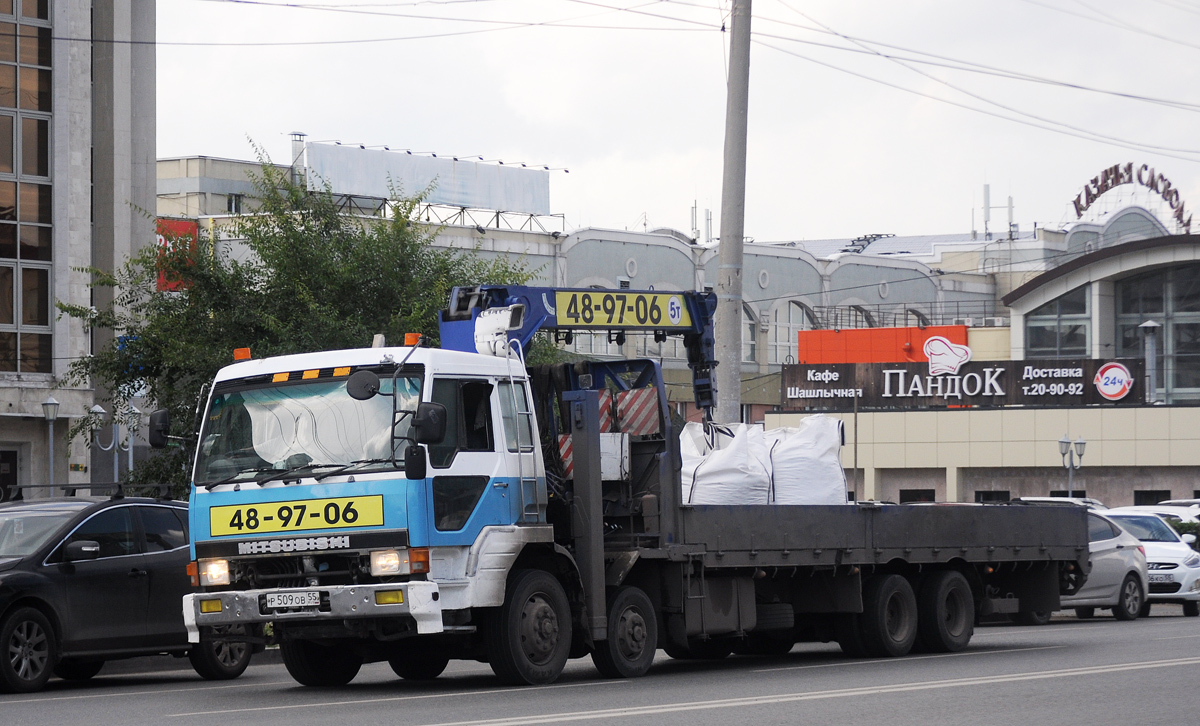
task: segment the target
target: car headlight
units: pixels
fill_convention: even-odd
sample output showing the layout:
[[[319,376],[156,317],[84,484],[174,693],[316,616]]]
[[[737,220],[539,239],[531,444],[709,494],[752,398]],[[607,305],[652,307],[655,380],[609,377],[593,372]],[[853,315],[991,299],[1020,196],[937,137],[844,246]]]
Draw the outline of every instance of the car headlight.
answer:
[[[381,576],[410,574],[410,565],[407,549],[372,551],[370,557],[370,569],[372,576]]]
[[[228,561],[223,559],[207,559],[199,561],[199,574],[201,586],[221,586],[230,584],[230,575]]]
[[[1200,554],[1192,553],[1183,562],[1184,566],[1191,568],[1200,568]]]

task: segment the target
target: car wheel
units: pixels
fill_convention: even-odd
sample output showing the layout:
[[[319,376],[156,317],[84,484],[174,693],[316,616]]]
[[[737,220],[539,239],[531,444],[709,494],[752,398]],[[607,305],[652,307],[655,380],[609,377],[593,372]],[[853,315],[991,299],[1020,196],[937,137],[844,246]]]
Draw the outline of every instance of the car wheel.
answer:
[[[593,663],[604,678],[630,678],[643,676],[651,666],[657,647],[657,618],[650,599],[640,588],[630,586],[621,588],[614,593],[608,605],[607,640],[597,642],[592,654]]]
[[[1117,620],[1126,621],[1136,620],[1144,604],[1144,594],[1141,583],[1135,575],[1129,573],[1124,580],[1119,591],[1119,599],[1112,609]]]
[[[362,657],[347,648],[325,646],[305,640],[284,639],[280,646],[280,651],[285,666],[291,676],[302,685],[314,687],[329,687],[346,685],[356,676],[362,665]]]
[[[221,635],[246,635],[245,625],[213,626],[212,640],[203,640],[189,651],[188,657],[195,671],[202,677],[208,680],[227,680],[236,678],[244,672],[250,663],[252,652],[250,643],[219,640]]]
[[[1138,612],[1138,618],[1146,618],[1150,616],[1151,612],[1151,607],[1152,603],[1147,598],[1143,602]]]
[[[1077,619],[1092,619],[1095,614],[1095,607],[1078,607],[1074,609]]]
[[[11,692],[24,693],[40,690],[51,676],[53,667],[58,658],[55,637],[48,620],[41,612],[33,608],[26,607],[17,609],[0,624],[0,690]]]
[[[1183,603],[1183,615],[1186,617],[1195,617],[1200,616],[1200,602],[1194,601],[1187,601]]]
[[[53,674],[61,679],[71,681],[86,681],[98,674],[103,667],[105,662],[101,660],[91,661],[79,661],[71,659],[64,659],[54,666]]]

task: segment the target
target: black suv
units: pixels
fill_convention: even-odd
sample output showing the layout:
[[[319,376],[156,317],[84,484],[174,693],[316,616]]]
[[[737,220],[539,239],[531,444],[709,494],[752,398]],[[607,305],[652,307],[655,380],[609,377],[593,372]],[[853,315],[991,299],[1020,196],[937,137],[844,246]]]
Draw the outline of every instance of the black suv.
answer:
[[[182,614],[182,596],[193,589],[187,569],[190,559],[185,502],[135,498],[68,498],[0,503],[0,691],[29,692],[42,688],[52,673],[68,680],[85,680],[97,674],[106,660],[156,654],[187,655],[198,674],[207,679],[234,679],[247,668],[253,647],[245,641],[245,633],[229,633],[232,637],[242,636],[242,642],[206,640],[197,645],[189,644]]]

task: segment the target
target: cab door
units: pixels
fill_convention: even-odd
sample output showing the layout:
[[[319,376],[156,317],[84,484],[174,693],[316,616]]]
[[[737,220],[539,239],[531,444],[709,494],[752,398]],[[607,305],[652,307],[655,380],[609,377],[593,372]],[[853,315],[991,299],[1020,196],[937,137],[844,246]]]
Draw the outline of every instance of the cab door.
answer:
[[[429,462],[426,484],[426,505],[429,546],[468,545],[473,544],[483,526],[513,524],[512,504],[515,493],[504,458],[496,452],[498,427],[495,380],[486,378],[434,377],[430,399],[445,406],[447,413],[447,429],[444,441],[427,446]]]

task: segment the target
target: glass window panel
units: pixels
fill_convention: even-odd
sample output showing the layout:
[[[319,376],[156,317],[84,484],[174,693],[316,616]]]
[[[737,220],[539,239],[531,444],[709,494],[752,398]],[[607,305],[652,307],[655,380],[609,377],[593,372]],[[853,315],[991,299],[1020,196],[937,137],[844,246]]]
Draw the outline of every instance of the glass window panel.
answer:
[[[0,324],[11,325],[15,323],[14,308],[14,267],[0,266]]]
[[[20,204],[19,217],[21,221],[47,224],[51,222],[51,185],[31,184],[21,183],[20,188]]]
[[[1175,322],[1172,326],[1174,341],[1174,354],[1200,354],[1200,323],[1195,322],[1189,323]]]
[[[1137,324],[1120,324],[1118,334],[1118,350],[1117,352],[1119,356],[1139,356],[1143,354],[1143,345],[1141,336]]]
[[[51,72],[47,70],[40,70],[35,68],[21,67],[19,71],[20,81],[20,108],[24,109],[47,112],[51,111]]]
[[[1064,356],[1077,355],[1085,355],[1087,351],[1088,325],[1084,323],[1064,323],[1059,326],[1059,343],[1058,350],[1059,354]]]
[[[1184,388],[1200,388],[1200,356],[1180,356],[1175,358],[1174,367],[1174,385],[1175,389]]]
[[[28,225],[20,225],[20,255],[22,259],[29,260],[47,261],[51,260],[52,240],[52,231],[50,227],[44,227]]]
[[[1200,312],[1200,269],[1193,266],[1177,270],[1173,280],[1173,303],[1175,312]]]
[[[17,333],[0,332],[0,371],[17,371]]]
[[[49,15],[49,0],[22,0],[21,4],[22,14],[24,17],[38,19],[48,19]]]
[[[1026,318],[1039,317],[1053,317],[1057,315],[1057,300],[1053,300],[1035,309],[1026,316]]]
[[[17,94],[16,95],[17,86],[16,82],[17,76],[17,68],[14,66],[4,65],[0,65],[0,107],[11,108],[16,108]]]
[[[49,176],[49,121],[44,119],[23,118],[21,131],[22,165],[22,174],[38,176]],[[0,137],[3,137],[3,127],[0,123]],[[0,139],[0,151],[4,142]],[[0,121],[8,117],[0,116]],[[0,164],[4,163],[0,156]],[[9,138],[11,144],[11,134]]]
[[[0,23],[0,61],[16,63],[17,57],[17,37],[16,39],[17,26],[12,23]],[[4,9],[0,6],[0,13]]]
[[[52,357],[51,344],[52,336],[47,334],[30,334],[22,333],[20,337],[20,372],[29,372],[52,373]]]
[[[26,325],[49,325],[49,271],[45,269],[36,269],[24,268],[22,272],[22,323]]]
[[[19,31],[19,62],[24,65],[51,66],[51,37],[49,28],[21,25]]]
[[[1159,272],[1128,279],[1117,283],[1117,297],[1119,309],[1118,313],[1133,314],[1159,313],[1163,311],[1163,300],[1166,283],[1165,273]]]
[[[0,220],[16,221],[16,183],[12,182],[0,182]]]
[[[0,0],[0,13],[11,15],[13,14],[14,4],[13,0]]]
[[[98,557],[102,558],[136,554],[137,550],[129,507],[120,507],[100,512],[82,525],[65,541],[63,545],[78,541],[95,541],[101,546]]]
[[[532,434],[531,423],[528,416],[521,415],[517,412],[529,410],[526,390],[524,382],[511,383],[507,382],[500,382],[498,392],[503,421],[506,446],[508,451],[518,451],[518,444],[522,450],[528,450],[532,445]]]
[[[1056,322],[1040,323],[1031,323],[1027,324],[1026,341],[1026,347],[1028,351],[1048,352],[1054,353],[1057,349],[1058,328]]]
[[[15,147],[13,138],[14,126],[14,117],[6,115],[0,115],[0,172],[7,173],[15,173],[15,159],[14,155]]]
[[[141,517],[146,540],[146,553],[174,550],[187,545],[188,541],[181,521],[170,509],[163,507],[138,507]]]
[[[1085,285],[1058,298],[1059,308],[1059,313],[1064,315],[1073,314],[1086,314],[1088,309],[1089,286]]]

